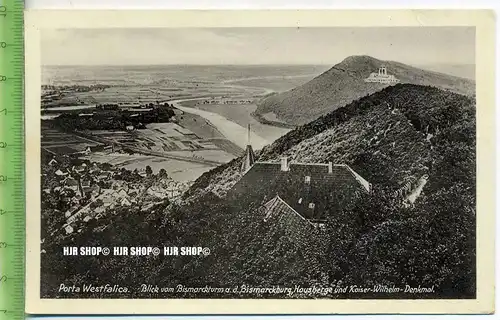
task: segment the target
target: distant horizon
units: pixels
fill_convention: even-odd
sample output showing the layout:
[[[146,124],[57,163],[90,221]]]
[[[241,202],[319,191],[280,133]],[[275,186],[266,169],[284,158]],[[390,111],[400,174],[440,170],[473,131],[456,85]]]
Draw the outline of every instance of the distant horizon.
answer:
[[[175,64],[99,64],[87,65],[83,64],[65,65],[42,65],[42,67],[126,67],[149,66],[333,66],[338,63],[327,64],[323,63],[319,64],[310,63],[292,64],[291,63],[285,64],[272,63],[264,64],[249,64],[245,63],[237,64],[197,64],[193,63]],[[412,64],[400,61],[393,61],[385,60],[385,61],[402,63],[407,65],[414,66],[423,66],[442,65],[455,66],[453,65],[470,66],[475,66],[475,63],[442,63],[420,64]]]
[[[454,26],[456,27],[320,27],[294,28],[290,27],[242,28],[156,28],[60,29],[41,29],[41,64],[48,66],[70,65],[74,66],[87,65],[226,65],[333,65],[352,55],[365,55],[388,61],[396,61],[411,65],[449,64],[475,64],[475,27]]]
[[[279,64],[275,63],[261,64],[249,64],[245,63],[239,64],[209,64],[181,63],[178,64],[96,64],[92,65],[88,64],[88,65],[84,64],[64,65],[42,65],[42,67],[88,67],[111,66],[124,67],[147,66],[328,66],[332,64],[316,64],[312,63],[298,64]]]
[[[324,71],[318,71],[317,75],[319,75],[323,72],[325,72],[341,61],[331,64],[277,64],[273,63],[263,64],[147,64],[125,65],[114,64],[88,65],[43,65],[42,68],[46,68],[51,70],[62,69],[69,69],[73,68],[78,69],[93,69],[97,68],[110,69],[120,68],[127,69],[142,68],[146,69],[155,68],[193,68],[197,67],[204,68],[253,68],[251,67],[260,68],[265,67],[274,68],[281,68],[288,67],[292,68],[297,67],[309,67],[317,69],[324,69]],[[431,72],[434,72],[467,79],[475,80],[475,63],[465,63],[459,64],[455,63],[427,64],[411,64],[399,61],[387,61],[392,62],[401,63],[416,68]],[[287,77],[287,75],[283,75],[283,77]]]

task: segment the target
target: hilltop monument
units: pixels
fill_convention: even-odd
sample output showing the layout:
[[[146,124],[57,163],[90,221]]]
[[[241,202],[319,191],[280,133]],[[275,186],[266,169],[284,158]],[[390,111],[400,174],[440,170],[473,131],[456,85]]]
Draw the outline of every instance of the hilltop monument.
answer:
[[[381,66],[380,68],[379,66],[378,72],[371,73],[369,77],[363,80],[366,82],[370,82],[385,83],[389,84],[394,83],[398,83],[401,81],[398,79],[393,75],[387,73],[387,69],[385,66]]]

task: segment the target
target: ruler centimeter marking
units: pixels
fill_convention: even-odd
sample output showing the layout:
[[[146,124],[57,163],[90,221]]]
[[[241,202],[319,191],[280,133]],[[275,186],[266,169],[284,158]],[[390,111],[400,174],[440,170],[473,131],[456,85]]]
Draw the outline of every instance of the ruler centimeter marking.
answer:
[[[23,81],[24,73],[23,0],[0,0],[0,320],[8,319],[20,320],[25,318],[24,292],[25,274],[25,201],[24,112],[24,89]]]

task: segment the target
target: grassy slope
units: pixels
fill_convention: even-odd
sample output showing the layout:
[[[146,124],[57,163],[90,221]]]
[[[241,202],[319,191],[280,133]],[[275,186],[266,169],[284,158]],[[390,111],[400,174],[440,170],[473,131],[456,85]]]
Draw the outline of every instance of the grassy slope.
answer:
[[[288,123],[298,125],[304,124],[316,118],[364,96],[377,92],[389,85],[374,83],[367,83],[363,81],[371,72],[375,72],[381,64],[387,66],[389,74],[393,74],[404,83],[409,83],[423,85],[430,85],[468,95],[472,95],[475,89],[474,81],[416,68],[393,61],[383,61],[367,56],[351,56],[312,80],[300,86],[286,92],[273,95],[261,100],[257,112],[261,114],[273,111],[279,118]]]

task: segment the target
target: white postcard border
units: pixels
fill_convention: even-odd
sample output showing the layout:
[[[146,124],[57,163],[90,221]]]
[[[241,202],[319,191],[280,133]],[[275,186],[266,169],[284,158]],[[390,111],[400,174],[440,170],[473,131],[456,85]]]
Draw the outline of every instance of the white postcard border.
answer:
[[[348,314],[371,313],[416,313],[425,314],[448,313],[491,313],[494,309],[494,244],[495,212],[494,199],[495,101],[494,97],[495,35],[495,15],[493,11],[483,10],[367,10],[360,11],[334,10],[274,10],[160,11],[132,10],[110,11],[28,10],[25,15],[25,52],[26,186],[26,229],[27,239],[26,262],[26,312],[32,314]],[[391,26],[476,26],[477,166],[477,298],[473,300],[320,300],[274,299],[101,299],[40,299],[40,112],[41,69],[40,50],[40,31],[44,29],[65,28],[87,28],[234,27],[268,27]]]

